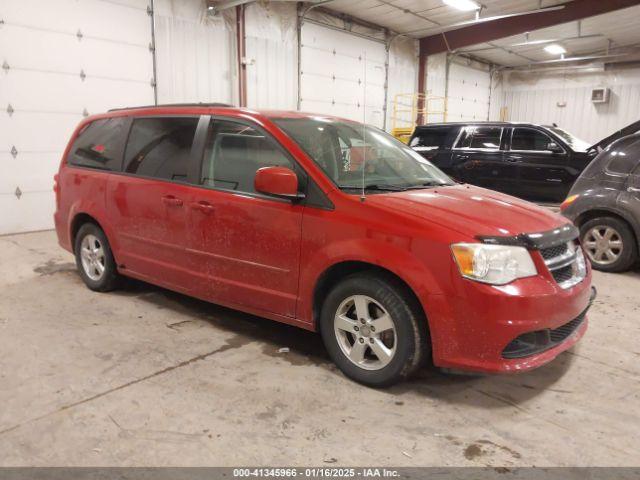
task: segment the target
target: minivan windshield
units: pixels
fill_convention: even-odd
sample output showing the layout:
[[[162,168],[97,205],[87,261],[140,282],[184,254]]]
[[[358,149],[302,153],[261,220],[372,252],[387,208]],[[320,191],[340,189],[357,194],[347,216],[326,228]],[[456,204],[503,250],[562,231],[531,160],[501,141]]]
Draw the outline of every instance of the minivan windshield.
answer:
[[[358,190],[364,188],[370,190],[397,191],[455,184],[450,178],[431,163],[412,149],[380,129],[355,122],[322,117],[308,118],[273,118],[272,120],[302,148],[337,186],[344,190]]]
[[[569,146],[573,151],[580,152],[586,152],[590,148],[590,144],[578,138],[572,134],[558,127],[552,126],[554,127],[546,127],[550,130],[563,139]]]

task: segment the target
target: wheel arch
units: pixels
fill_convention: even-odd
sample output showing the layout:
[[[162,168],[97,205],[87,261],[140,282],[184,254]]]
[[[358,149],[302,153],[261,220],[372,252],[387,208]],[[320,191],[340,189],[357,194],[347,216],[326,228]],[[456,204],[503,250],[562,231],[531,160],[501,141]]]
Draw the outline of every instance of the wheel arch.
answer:
[[[640,237],[639,226],[634,222],[623,214],[613,210],[600,208],[598,209],[586,210],[577,216],[574,223],[579,228],[581,228],[583,224],[595,218],[604,217],[613,217],[625,223],[629,228],[639,249],[640,249]]]
[[[327,295],[333,286],[342,279],[347,277],[356,273],[371,272],[380,276],[393,279],[403,289],[412,305],[416,308],[425,329],[427,341],[431,342],[430,335],[430,329],[428,316],[420,299],[411,286],[401,277],[394,272],[382,266],[364,261],[346,260],[334,264],[329,267],[319,276],[313,291],[312,306],[314,329],[319,332],[320,317],[323,300]]]

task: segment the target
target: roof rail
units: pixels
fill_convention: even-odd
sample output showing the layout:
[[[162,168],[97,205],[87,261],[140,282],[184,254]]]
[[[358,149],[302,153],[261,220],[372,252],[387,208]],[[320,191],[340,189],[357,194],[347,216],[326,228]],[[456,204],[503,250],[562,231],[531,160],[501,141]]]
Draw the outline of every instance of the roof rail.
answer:
[[[129,107],[124,107],[109,109],[108,112],[112,112],[117,111],[135,109],[160,108],[169,107],[213,107],[234,108],[234,106],[229,104],[216,102],[212,103],[205,103],[200,102],[196,103],[176,103],[168,104],[148,105]]]

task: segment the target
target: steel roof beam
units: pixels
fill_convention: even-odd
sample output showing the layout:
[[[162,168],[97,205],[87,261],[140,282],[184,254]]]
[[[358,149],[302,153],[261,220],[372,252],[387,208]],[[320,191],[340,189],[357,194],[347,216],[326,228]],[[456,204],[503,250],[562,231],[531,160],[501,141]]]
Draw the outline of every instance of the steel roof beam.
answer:
[[[525,14],[481,22],[446,32],[433,35],[420,39],[420,57],[429,55],[456,50],[466,47],[532,31],[607,13],[640,4],[640,0],[574,0],[563,4],[564,8],[536,13]]]

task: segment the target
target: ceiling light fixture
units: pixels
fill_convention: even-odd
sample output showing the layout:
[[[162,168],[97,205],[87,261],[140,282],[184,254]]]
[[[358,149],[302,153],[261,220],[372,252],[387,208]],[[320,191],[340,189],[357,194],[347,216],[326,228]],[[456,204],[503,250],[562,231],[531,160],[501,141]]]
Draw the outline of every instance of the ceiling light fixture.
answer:
[[[442,0],[444,4],[461,11],[475,11],[480,9],[480,5],[472,0]]]
[[[550,54],[555,55],[562,55],[566,53],[566,49],[561,45],[557,44],[552,44],[547,46],[546,47],[545,45],[544,50]]]

